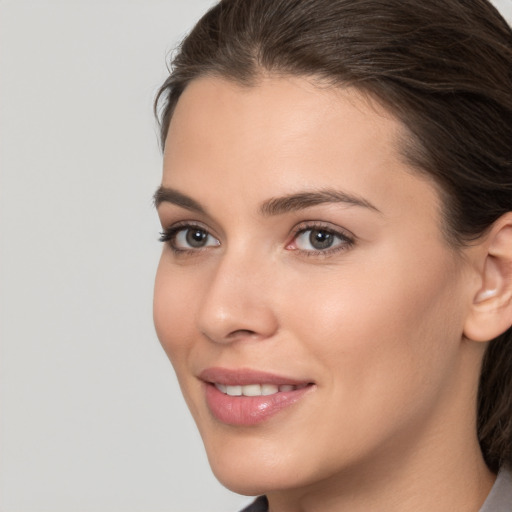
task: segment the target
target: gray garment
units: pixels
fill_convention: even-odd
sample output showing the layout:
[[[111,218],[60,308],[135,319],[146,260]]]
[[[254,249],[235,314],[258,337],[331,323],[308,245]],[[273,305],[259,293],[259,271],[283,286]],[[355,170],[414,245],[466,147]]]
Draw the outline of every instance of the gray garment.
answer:
[[[502,468],[499,473],[490,493],[479,512],[512,512],[512,472],[510,468]],[[268,503],[265,497],[261,496],[254,502],[242,511],[240,512],[268,512]]]
[[[268,512],[268,502],[266,497],[264,496],[260,496],[252,503],[241,511],[239,512]]]
[[[479,512],[512,512],[512,472],[510,468],[502,468],[499,473],[494,485],[493,486],[490,493]]]

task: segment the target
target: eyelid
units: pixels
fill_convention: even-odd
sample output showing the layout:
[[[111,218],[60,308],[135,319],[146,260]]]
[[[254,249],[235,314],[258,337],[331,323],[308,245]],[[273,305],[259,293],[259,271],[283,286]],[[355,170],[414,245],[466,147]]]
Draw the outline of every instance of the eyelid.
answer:
[[[196,254],[209,248],[220,245],[219,237],[212,233],[212,230],[200,222],[196,221],[179,221],[167,227],[164,227],[160,234],[159,241],[167,244],[175,254],[189,254],[194,253]],[[191,247],[186,249],[179,248],[173,243],[178,233],[188,229],[197,229],[205,232],[207,236],[211,237],[217,241],[216,246],[208,245],[204,247],[194,248]]]
[[[308,256],[326,257],[341,252],[345,251],[353,247],[356,242],[356,236],[348,230],[339,226],[335,226],[330,223],[321,221],[304,221],[293,228],[291,241],[286,244],[286,249]],[[318,249],[308,250],[296,248],[292,248],[291,245],[295,242],[299,235],[315,229],[318,230],[323,230],[333,235],[343,242],[334,247],[325,249],[326,250]]]

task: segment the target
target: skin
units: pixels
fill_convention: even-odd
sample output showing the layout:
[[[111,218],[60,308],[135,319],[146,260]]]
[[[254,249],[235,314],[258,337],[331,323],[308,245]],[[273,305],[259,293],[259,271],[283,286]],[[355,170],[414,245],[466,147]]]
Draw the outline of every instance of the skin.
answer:
[[[190,83],[177,104],[166,143],[162,185],[192,198],[204,211],[162,200],[157,209],[164,230],[181,223],[198,225],[210,234],[205,247],[177,253],[171,248],[187,249],[185,235],[165,243],[156,278],[154,312],[157,334],[175,369],[186,400],[201,433],[213,471],[222,483],[238,493],[268,495],[272,512],[299,511],[478,511],[495,479],[482,460],[475,432],[475,400],[480,366],[485,344],[468,340],[463,334],[482,283],[479,246],[455,251],[443,236],[438,189],[432,182],[412,170],[401,155],[399,141],[406,129],[387,111],[352,89],[321,88],[304,78],[266,76],[249,88],[218,78],[200,78]],[[298,402],[259,425],[244,427],[225,425],[214,418],[207,407],[199,373],[207,367],[250,368],[316,383],[313,389]],[[278,212],[261,212],[261,205],[273,198],[327,189],[342,191],[362,203],[330,202]],[[314,250],[304,229],[319,227],[341,234],[330,251]]]

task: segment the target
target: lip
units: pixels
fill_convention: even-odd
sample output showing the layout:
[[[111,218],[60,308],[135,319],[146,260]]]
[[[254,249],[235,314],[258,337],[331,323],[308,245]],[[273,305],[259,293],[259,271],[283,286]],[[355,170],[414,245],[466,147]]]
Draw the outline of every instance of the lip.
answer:
[[[311,381],[297,379],[251,369],[228,369],[215,367],[206,369],[200,373],[199,377],[203,382],[203,387],[208,408],[213,416],[219,421],[226,424],[236,426],[250,426],[259,424],[266,421],[278,413],[295,404],[313,390],[316,386]],[[264,396],[232,396],[222,393],[213,383],[231,386],[243,386],[253,384],[272,384],[277,386],[288,385],[302,387],[289,391],[279,391],[275,394]]]
[[[206,369],[200,373],[199,378],[205,382],[229,385],[248,385],[256,383],[264,383],[278,385],[292,385],[297,386],[311,383],[311,381],[291,378],[257,370],[247,369],[229,369],[216,367]]]

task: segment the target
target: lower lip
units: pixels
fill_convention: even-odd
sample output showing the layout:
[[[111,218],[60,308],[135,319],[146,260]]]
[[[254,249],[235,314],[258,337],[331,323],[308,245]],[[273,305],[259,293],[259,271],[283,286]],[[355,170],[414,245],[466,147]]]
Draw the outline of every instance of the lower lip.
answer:
[[[272,395],[251,397],[241,396],[232,396],[225,394],[220,391],[211,383],[205,383],[205,391],[207,404],[210,411],[215,418],[221,422],[229,425],[242,426],[251,426],[264,422],[276,414],[294,404],[298,401],[306,394],[311,391],[314,386],[310,385],[303,388],[285,392],[278,392]]]

